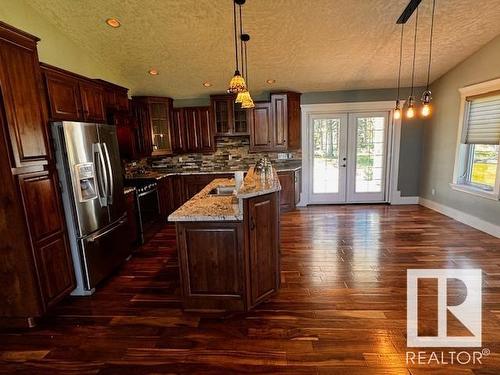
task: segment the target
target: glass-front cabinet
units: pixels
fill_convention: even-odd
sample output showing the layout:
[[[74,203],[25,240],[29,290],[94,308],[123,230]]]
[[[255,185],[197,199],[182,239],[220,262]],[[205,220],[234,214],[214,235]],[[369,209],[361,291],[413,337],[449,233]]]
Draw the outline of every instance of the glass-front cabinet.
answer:
[[[172,119],[173,103],[171,98],[165,97],[152,97],[142,96],[140,97],[133,97],[134,108],[135,108],[134,114],[139,126],[139,134],[143,145],[141,154],[144,156],[155,156],[172,154],[171,131],[170,131]]]
[[[220,136],[243,135],[249,135],[249,122],[251,110],[246,110],[242,108],[240,103],[235,103],[236,96],[232,94],[227,94],[223,95],[211,95],[211,113],[215,126],[216,135]]]

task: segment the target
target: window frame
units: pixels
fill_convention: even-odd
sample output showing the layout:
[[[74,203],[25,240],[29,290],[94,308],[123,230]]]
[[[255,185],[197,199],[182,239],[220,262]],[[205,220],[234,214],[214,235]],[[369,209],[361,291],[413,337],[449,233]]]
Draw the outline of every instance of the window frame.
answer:
[[[500,151],[497,166],[496,182],[492,190],[486,189],[478,184],[470,183],[470,175],[472,167],[472,160],[473,154],[471,144],[465,144],[465,133],[467,129],[467,120],[470,103],[467,99],[467,97],[492,93],[500,90],[500,78],[465,87],[459,89],[461,99],[459,123],[457,138],[457,142],[453,177],[453,181],[450,183],[450,187],[454,190],[498,201],[500,198]]]

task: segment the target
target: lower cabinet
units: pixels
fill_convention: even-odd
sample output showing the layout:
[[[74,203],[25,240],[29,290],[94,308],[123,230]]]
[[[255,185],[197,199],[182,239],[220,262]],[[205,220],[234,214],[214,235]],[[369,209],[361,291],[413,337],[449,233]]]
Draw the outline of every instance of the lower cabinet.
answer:
[[[299,169],[294,171],[279,171],[278,174],[281,186],[280,197],[280,210],[284,212],[296,209],[296,204],[300,201],[301,185],[301,170]]]
[[[19,175],[18,179],[29,230],[33,243],[36,267],[41,286],[43,304],[47,309],[75,288],[72,259],[66,235],[63,214],[59,199],[58,183],[55,172],[43,171]]]
[[[246,199],[243,204],[244,220],[238,222],[224,221],[202,222],[176,222],[183,307],[188,310],[211,311],[247,311],[278,290],[280,282],[279,239],[279,213],[278,192]]]

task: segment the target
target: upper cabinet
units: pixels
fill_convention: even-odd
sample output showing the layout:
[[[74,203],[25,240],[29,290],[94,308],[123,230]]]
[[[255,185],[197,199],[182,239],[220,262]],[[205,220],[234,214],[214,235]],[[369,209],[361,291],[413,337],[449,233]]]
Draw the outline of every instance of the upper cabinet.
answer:
[[[215,135],[220,136],[245,135],[249,135],[249,123],[250,115],[249,111],[242,108],[240,103],[235,103],[236,96],[232,94],[226,94],[222,95],[213,95],[210,97],[211,103],[211,116],[215,129]]]
[[[93,80],[88,79],[49,65],[42,64],[42,70],[44,77],[48,96],[49,112],[49,117],[53,120],[83,121],[105,123],[106,121],[106,113],[104,99],[104,91],[103,87]]]
[[[186,107],[184,108],[175,108],[173,111],[172,136],[172,145],[174,153],[198,152],[204,153],[214,151],[215,147],[213,126],[210,120],[210,107]]]
[[[279,152],[301,148],[301,125],[300,94],[293,92],[285,92],[283,93],[271,93],[271,102],[256,102],[255,108],[250,111],[251,116],[249,121],[250,133],[250,150],[257,152],[264,151]]]
[[[36,45],[37,39],[0,22],[0,98],[4,103],[1,116],[5,114],[8,134],[12,149],[13,167],[19,168],[42,164],[46,164],[50,157],[49,152],[46,122],[46,110],[44,105],[42,85]]]
[[[135,115],[139,128],[139,137],[144,140],[141,147],[143,156],[155,156],[168,155],[173,154],[171,138],[171,127],[173,112],[172,99],[165,97],[156,97],[138,96],[133,98]]]

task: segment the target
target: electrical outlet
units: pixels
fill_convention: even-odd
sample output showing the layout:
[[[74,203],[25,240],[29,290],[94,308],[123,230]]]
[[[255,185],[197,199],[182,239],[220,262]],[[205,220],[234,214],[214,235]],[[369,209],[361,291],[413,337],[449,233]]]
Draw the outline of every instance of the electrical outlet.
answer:
[[[178,160],[179,162],[183,162],[183,160],[182,156],[179,156]]]
[[[234,158],[233,157],[230,153],[228,156],[228,160],[230,161]]]
[[[436,193],[436,189],[434,188],[432,188],[431,193],[434,197]]]

